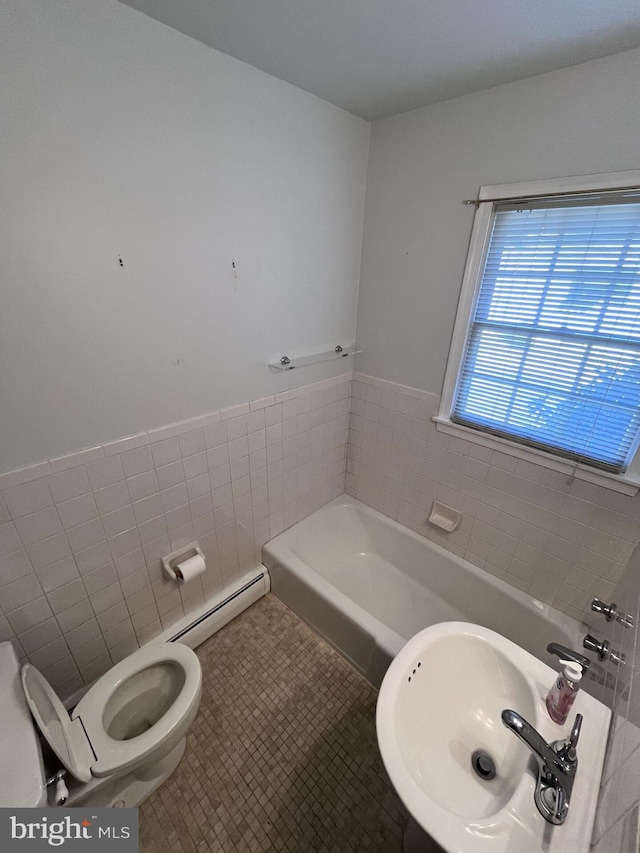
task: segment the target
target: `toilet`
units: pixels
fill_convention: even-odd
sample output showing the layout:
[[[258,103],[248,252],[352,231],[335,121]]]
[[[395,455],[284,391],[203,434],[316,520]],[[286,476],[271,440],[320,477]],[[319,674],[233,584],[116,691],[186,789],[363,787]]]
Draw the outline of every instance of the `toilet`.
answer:
[[[200,702],[202,678],[199,659],[188,646],[172,642],[148,644],[117,664],[94,683],[69,714],[53,689],[39,671],[27,663],[21,668],[11,643],[0,643],[0,711],[3,715],[2,729],[10,736],[2,738],[1,765],[10,767],[13,760],[15,771],[4,774],[12,788],[5,794],[0,788],[0,806],[45,805],[47,800],[45,766],[33,720],[60,763],[69,773],[56,794],[49,794],[48,803],[55,806],[65,794],[64,784],[68,784],[67,806],[136,806],[160,785],[176,767],[184,753],[187,731],[195,716]],[[25,780],[24,792],[17,794],[12,786],[17,775]],[[59,768],[54,765],[50,769],[53,775]]]

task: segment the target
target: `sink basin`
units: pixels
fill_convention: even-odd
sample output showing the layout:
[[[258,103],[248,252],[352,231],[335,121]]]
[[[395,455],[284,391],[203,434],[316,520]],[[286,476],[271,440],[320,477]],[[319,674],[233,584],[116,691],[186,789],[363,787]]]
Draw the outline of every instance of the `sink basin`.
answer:
[[[413,637],[398,654],[387,671],[379,693],[377,712],[377,734],[383,761],[396,790],[418,825],[450,853],[553,851],[579,853],[589,849],[609,721],[610,711],[590,695],[580,692],[566,725],[558,726],[548,717],[543,700],[555,676],[553,670],[509,640],[483,627],[457,622],[434,624]],[[563,826],[553,827],[539,814],[533,799],[537,770],[528,748],[502,725],[501,711],[511,707],[531,723],[548,742],[567,736],[576,712],[585,715],[578,751],[579,764],[568,816]]]
[[[397,742],[401,758],[419,791],[437,804],[465,818],[478,818],[496,814],[511,798],[526,769],[530,752],[518,739],[506,731],[501,721],[501,712],[505,707],[516,708],[526,719],[534,719],[536,711],[535,689],[515,663],[501,650],[477,635],[462,633],[430,640],[428,655],[420,655],[412,668],[412,674],[399,680],[395,713],[397,726],[402,735]],[[496,764],[497,774],[491,785],[472,771],[472,756],[478,749],[486,752]],[[445,695],[434,701],[434,685],[442,685]]]

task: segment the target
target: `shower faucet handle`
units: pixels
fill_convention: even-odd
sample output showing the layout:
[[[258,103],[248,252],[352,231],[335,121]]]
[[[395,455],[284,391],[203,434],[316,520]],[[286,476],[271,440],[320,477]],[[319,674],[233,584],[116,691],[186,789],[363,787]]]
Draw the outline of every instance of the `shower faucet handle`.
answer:
[[[610,646],[609,640],[599,640],[590,634],[586,634],[583,640],[583,647],[588,650],[595,652],[599,660],[602,661],[608,657]]]
[[[611,649],[609,641],[605,639],[601,641],[589,634],[586,634],[583,640],[583,647],[597,654],[599,661],[609,660],[617,666],[623,665],[627,662],[623,652]]]
[[[604,616],[607,622],[616,621],[626,627],[634,627],[634,621],[630,614],[619,611],[615,603],[608,604],[600,599],[594,599],[591,604],[591,610]]]
[[[607,604],[603,601],[599,599],[594,599],[591,604],[591,610],[595,612],[600,613],[604,616],[607,622],[613,621],[617,615],[617,606],[615,603]]]

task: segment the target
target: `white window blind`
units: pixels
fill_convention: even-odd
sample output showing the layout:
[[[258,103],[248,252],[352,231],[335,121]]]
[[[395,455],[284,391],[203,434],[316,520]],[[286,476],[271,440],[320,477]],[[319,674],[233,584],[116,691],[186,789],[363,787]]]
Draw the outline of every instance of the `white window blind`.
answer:
[[[635,448],[640,426],[640,195],[609,199],[604,197],[496,205],[492,233],[456,387],[450,420],[615,473],[623,472]]]

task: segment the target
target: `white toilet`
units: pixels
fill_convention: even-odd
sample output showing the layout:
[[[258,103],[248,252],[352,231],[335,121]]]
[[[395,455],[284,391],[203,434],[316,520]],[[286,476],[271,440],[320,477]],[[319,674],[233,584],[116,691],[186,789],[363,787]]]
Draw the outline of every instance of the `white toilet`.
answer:
[[[189,647],[176,643],[157,643],[143,647],[113,667],[93,685],[69,714],[49,683],[32,665],[26,664],[20,673],[18,660],[10,643],[0,643],[0,711],[4,716],[1,764],[10,767],[13,761],[15,770],[4,775],[12,786],[7,803],[0,789],[0,806],[44,805],[46,801],[44,763],[29,709],[42,734],[61,763],[70,772],[68,805],[135,806],[160,785],[179,763],[185,748],[187,730],[196,715],[201,695],[201,668],[198,658]],[[13,786],[16,775],[26,780],[26,791],[17,795]]]

